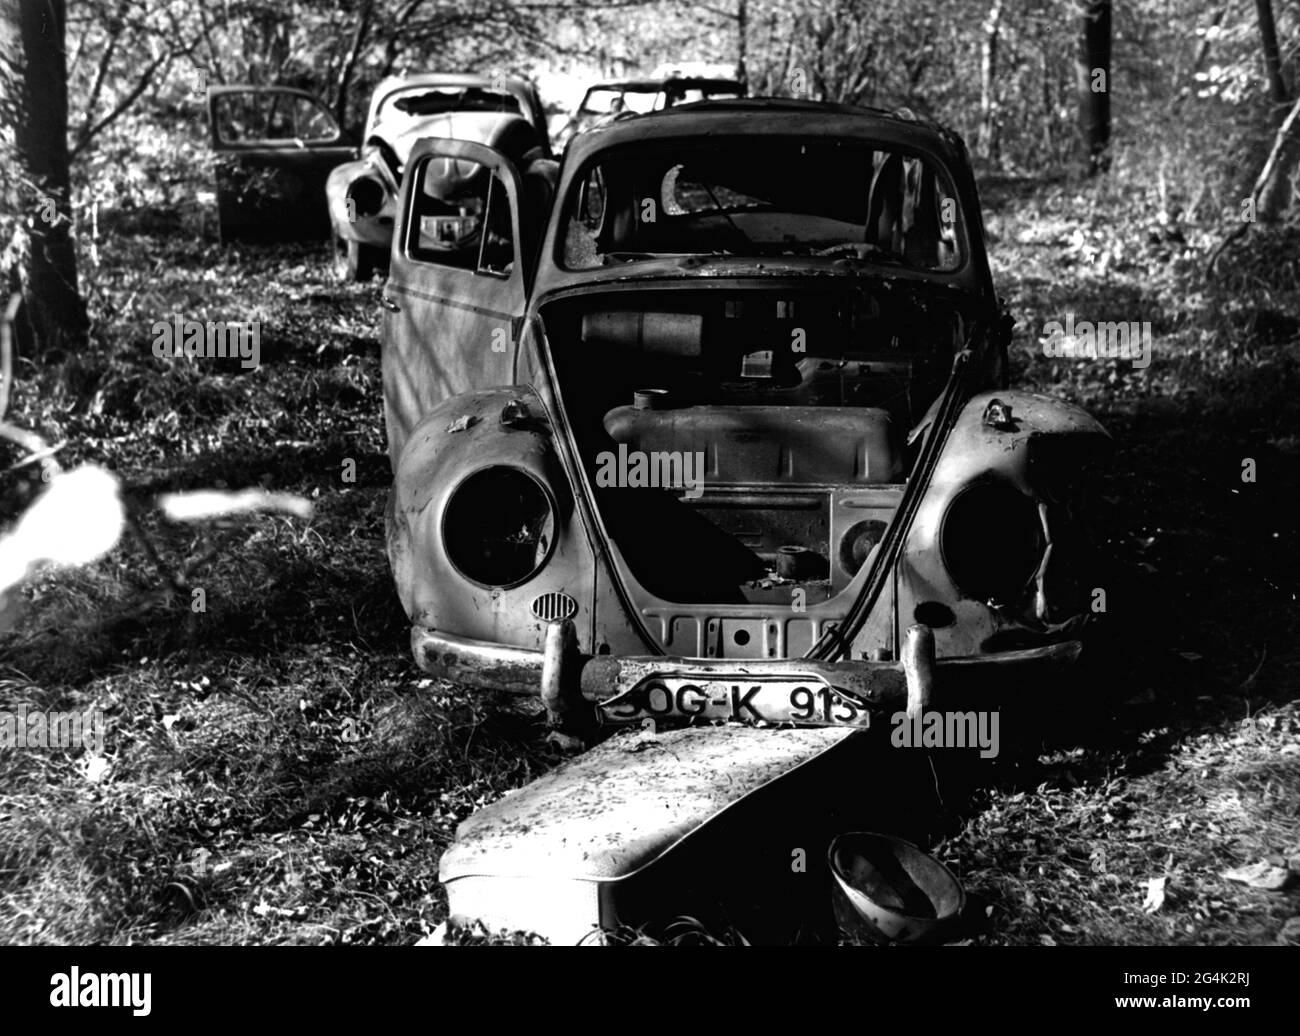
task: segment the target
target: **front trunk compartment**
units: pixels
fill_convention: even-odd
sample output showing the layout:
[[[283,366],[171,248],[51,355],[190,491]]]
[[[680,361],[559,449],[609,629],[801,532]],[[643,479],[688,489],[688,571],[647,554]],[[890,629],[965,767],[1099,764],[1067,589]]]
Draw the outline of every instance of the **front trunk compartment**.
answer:
[[[586,293],[544,304],[541,313],[565,412],[625,591],[663,648],[693,657],[788,658],[804,654],[852,602],[854,584],[892,517],[915,455],[907,436],[938,394],[961,339],[962,317],[948,297],[941,303],[894,287],[868,290],[857,282],[832,288],[712,285],[702,289],[638,288]]]

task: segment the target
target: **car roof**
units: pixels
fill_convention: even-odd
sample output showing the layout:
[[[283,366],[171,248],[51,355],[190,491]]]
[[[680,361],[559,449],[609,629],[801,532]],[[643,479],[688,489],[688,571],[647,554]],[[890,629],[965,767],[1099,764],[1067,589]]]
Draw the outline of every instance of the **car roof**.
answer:
[[[572,138],[567,162],[581,162],[594,153],[612,147],[651,140],[733,133],[738,134],[858,137],[930,151],[950,165],[964,165],[964,145],[957,134],[938,123],[901,109],[895,111],[834,103],[784,98],[748,98],[702,101],[677,106],[596,127]]]
[[[670,84],[690,87],[704,85],[733,87],[738,88],[744,85],[741,80],[729,77],[702,76],[689,75],[685,76],[673,76],[603,80],[589,86],[587,92],[603,89],[640,90],[659,90]]]
[[[533,111],[537,104],[534,86],[526,79],[515,76],[490,76],[468,73],[420,73],[407,75],[387,77],[378,84],[372,93],[365,124],[366,135],[373,131],[380,106],[395,93],[408,89],[426,87],[481,88],[495,91],[502,90],[523,103],[532,116],[531,121],[541,116]]]
[[[516,76],[495,76],[472,73],[419,73],[415,74],[390,76],[381,81],[376,87],[376,92],[383,91],[401,86],[478,86],[489,87],[498,82],[507,88],[516,87],[525,87],[531,89],[532,85],[526,79]]]
[[[275,92],[284,93],[307,97],[316,100],[320,99],[310,91],[297,87],[288,86],[245,83],[231,83],[229,84],[212,84],[207,87],[207,94],[212,95],[218,95],[247,92],[252,93],[268,93]]]

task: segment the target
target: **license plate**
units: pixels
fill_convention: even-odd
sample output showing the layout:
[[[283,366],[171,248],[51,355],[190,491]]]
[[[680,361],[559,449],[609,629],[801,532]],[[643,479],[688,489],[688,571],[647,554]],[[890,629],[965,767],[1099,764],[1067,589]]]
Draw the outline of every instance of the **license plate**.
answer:
[[[600,711],[605,722],[615,724],[637,722],[646,718],[678,718],[708,720],[732,720],[754,724],[790,723],[807,726],[870,726],[870,711],[855,704],[818,677],[749,678],[736,680],[694,677],[689,675],[666,675],[649,678],[630,690],[600,705]]]

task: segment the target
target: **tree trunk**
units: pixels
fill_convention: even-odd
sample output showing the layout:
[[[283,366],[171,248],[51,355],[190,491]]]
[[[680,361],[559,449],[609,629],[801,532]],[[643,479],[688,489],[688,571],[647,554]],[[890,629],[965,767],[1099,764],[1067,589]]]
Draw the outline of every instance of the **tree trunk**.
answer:
[[[747,82],[747,45],[748,23],[748,0],[738,0],[737,13],[737,66],[736,70],[737,78],[743,82]]]
[[[983,158],[996,162],[998,155],[998,144],[996,128],[996,81],[1000,20],[1002,9],[1002,0],[992,0],[983,27],[984,36],[981,54],[981,90],[979,139],[977,151]]]
[[[1289,99],[1288,91],[1282,75],[1277,34],[1271,0],[1256,0],[1257,13],[1271,98],[1276,105],[1285,105]]]
[[[1266,163],[1257,180],[1254,192],[1256,216],[1261,222],[1272,222],[1280,219],[1292,200],[1291,177],[1300,163],[1300,99],[1297,99],[1278,132]]]
[[[1109,164],[1110,118],[1110,77],[1112,5],[1110,0],[1081,0],[1081,28],[1076,65],[1076,83],[1078,94],[1082,156],[1085,172],[1090,176],[1105,171]]]
[[[81,349],[88,338],[88,318],[78,288],[75,254],[71,234],[69,158],[67,144],[67,92],[64,38],[67,11],[63,0],[0,0],[0,124],[13,127],[13,143],[0,140],[9,170],[0,174],[9,181],[4,200],[19,234],[26,236],[28,247],[21,249],[16,276],[24,298],[25,330],[35,351],[45,353]]]

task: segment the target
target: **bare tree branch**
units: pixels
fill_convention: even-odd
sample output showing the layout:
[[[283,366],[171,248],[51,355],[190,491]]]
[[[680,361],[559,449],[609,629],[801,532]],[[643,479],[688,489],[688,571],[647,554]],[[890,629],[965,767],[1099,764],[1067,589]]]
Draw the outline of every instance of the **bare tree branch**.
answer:
[[[373,0],[363,0],[362,7],[349,49],[335,84],[334,116],[340,126],[344,125],[346,113],[348,89],[363,47],[368,37],[374,6]]]
[[[102,88],[124,27],[121,17],[114,17],[110,22],[109,34],[99,61],[95,78],[86,102],[83,122],[76,134],[79,142],[89,130]],[[117,14],[120,16],[124,3],[118,7]]]

